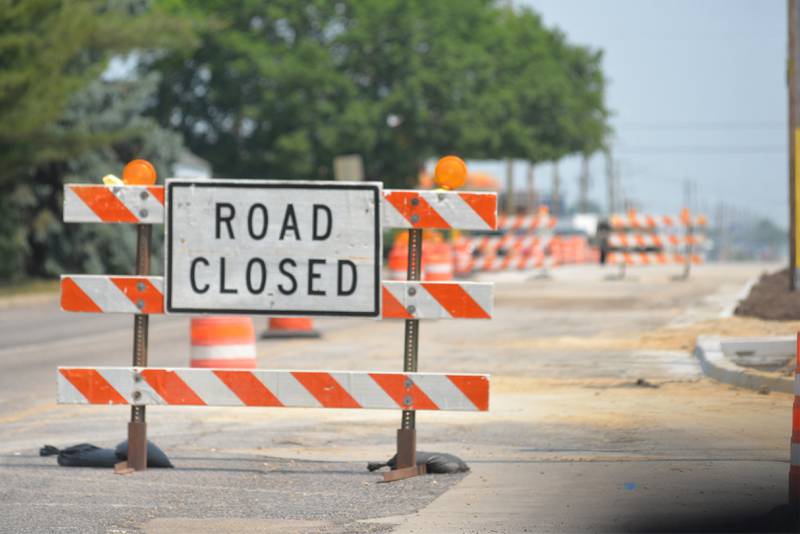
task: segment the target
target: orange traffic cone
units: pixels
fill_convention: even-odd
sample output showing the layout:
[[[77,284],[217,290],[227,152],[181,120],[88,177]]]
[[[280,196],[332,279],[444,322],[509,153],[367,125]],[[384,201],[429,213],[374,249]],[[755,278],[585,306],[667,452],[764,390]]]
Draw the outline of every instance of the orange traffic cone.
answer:
[[[270,317],[268,323],[268,329],[261,335],[262,339],[312,338],[317,338],[321,337],[320,332],[314,329],[312,319],[305,317]]]
[[[190,366],[204,368],[256,368],[256,351],[254,330],[251,318],[244,316],[218,316],[216,317],[196,317],[191,319],[191,357]]]

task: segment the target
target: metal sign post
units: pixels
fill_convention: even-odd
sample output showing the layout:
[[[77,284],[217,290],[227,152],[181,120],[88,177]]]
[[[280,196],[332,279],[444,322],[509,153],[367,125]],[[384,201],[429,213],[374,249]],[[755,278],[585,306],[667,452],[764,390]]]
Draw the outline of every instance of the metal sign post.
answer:
[[[401,428],[397,432],[397,454],[396,469],[384,474],[384,481],[390,481],[397,480],[425,474],[426,470],[424,465],[417,467],[416,456],[416,444],[415,411],[408,409],[402,412]],[[404,372],[417,372],[418,366],[419,319],[406,319],[405,324],[404,351]],[[419,281],[421,277],[422,229],[409,229],[408,234],[408,260],[407,277],[408,281]],[[407,394],[404,403],[410,406],[411,402],[410,390],[413,384],[406,383]],[[412,286],[408,291],[416,291]]]
[[[686,235],[685,233],[686,244],[684,270],[682,276],[682,280],[688,280],[690,275],[693,251],[693,226],[691,216],[686,225]]]
[[[145,405],[132,405],[131,410],[131,419],[128,426],[128,467],[138,471],[146,470],[147,464],[147,438]],[[148,315],[139,313],[134,316],[133,365],[136,368],[146,367],[148,354],[148,331],[149,319]],[[151,225],[138,224],[137,229],[137,262],[136,274],[142,276],[149,276],[150,266],[150,253]],[[138,300],[136,306],[141,310],[144,306],[144,300]],[[138,290],[142,292],[145,288],[144,282],[139,282]]]

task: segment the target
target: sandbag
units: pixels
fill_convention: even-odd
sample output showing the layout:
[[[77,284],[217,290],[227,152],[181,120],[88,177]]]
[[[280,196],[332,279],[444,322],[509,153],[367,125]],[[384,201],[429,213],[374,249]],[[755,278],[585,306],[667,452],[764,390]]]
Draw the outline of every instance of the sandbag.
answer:
[[[148,440],[147,443],[147,467],[154,468],[173,468],[173,466],[165,453],[157,446]],[[126,461],[128,453],[128,441],[126,440],[117,445],[114,452],[119,461]]]
[[[456,456],[448,453],[433,453],[418,451],[416,454],[417,465],[421,465],[425,464],[427,468],[427,473],[439,474],[467,472],[470,469],[466,463]],[[386,462],[369,462],[367,467],[370,472],[374,471],[383,467],[388,467],[395,470],[397,454],[395,455]]]
[[[40,450],[40,456],[44,456],[57,455],[57,464],[63,466],[88,467],[112,467],[119,462],[114,450],[110,449],[104,449],[91,444],[83,443],[62,449],[47,445]]]

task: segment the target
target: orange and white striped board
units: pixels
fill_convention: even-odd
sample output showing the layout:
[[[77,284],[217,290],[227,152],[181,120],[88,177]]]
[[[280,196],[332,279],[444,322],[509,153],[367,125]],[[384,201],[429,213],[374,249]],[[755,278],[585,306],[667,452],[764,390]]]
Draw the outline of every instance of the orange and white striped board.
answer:
[[[702,245],[705,241],[705,236],[701,234],[660,234],[620,232],[610,233],[608,240],[609,246],[614,247],[632,248],[633,247],[645,248],[649,247],[668,248],[674,249],[688,245]]]
[[[447,282],[388,282],[383,282],[383,318],[410,319],[490,319],[492,315],[493,295],[493,288],[492,284],[464,282],[455,283]]]
[[[688,226],[697,227],[701,227],[706,225],[707,221],[706,217],[702,215],[695,215],[688,218],[665,215],[655,215],[630,213],[628,214],[613,214],[610,218],[610,224],[613,229],[655,229],[659,228],[668,229]]]
[[[630,266],[641,265],[655,265],[686,264],[686,256],[678,253],[648,252],[609,252],[606,261],[610,264],[622,264]],[[702,255],[691,255],[691,263],[696,264],[702,264],[703,260]]]
[[[66,184],[64,188],[63,222],[157,224],[164,223],[164,186],[117,186]]]
[[[404,228],[482,230],[494,230],[497,226],[497,193],[483,192],[384,190],[383,215],[383,227]],[[159,224],[164,222],[164,186],[118,186],[65,184],[63,222]]]
[[[497,228],[503,230],[527,230],[552,229],[557,223],[557,218],[551,216],[547,213],[540,214],[518,215],[511,215],[503,214],[499,216]]]
[[[497,226],[497,208],[496,193],[479,192],[390,190],[384,190],[383,221],[386,227],[400,228],[453,229],[466,230],[494,230]]]
[[[519,235],[509,232],[501,236],[483,236],[462,238],[457,244],[459,251],[456,261],[456,269],[458,273],[483,272],[492,272],[512,270],[542,269],[550,266],[549,256],[547,252],[553,239],[553,232],[545,231],[537,234],[528,234]]]
[[[396,373],[377,372],[216,369],[106,367],[87,368],[61,366],[58,370],[58,402],[64,404],[222,406],[382,409],[470,411],[488,411],[490,376],[485,374]]]
[[[491,319],[493,307],[493,283],[385,281],[382,285],[382,318],[389,319]],[[63,275],[61,279],[61,306],[64,311],[92,313],[121,313],[164,314],[163,277],[156,276]]]
[[[159,276],[119,276],[97,275],[61,275],[61,310],[72,312],[107,313],[164,314],[164,297],[163,278]]]

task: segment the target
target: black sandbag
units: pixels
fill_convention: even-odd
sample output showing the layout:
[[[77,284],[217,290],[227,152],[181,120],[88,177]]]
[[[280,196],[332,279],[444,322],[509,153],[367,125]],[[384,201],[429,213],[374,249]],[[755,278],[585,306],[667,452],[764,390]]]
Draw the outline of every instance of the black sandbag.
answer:
[[[174,468],[167,456],[160,448],[148,440],[147,443],[147,467],[154,468]],[[114,451],[116,455],[117,461],[126,461],[128,453],[128,441],[126,440],[117,445]]]
[[[416,454],[417,465],[426,465],[427,469],[427,473],[438,474],[467,472],[470,469],[466,463],[456,456],[448,453],[433,453],[418,451]],[[383,467],[388,467],[395,470],[397,454],[385,462],[369,462],[367,467],[369,471],[374,471]]]
[[[61,466],[88,467],[112,467],[119,462],[114,450],[110,449],[104,449],[91,444],[84,443],[65,448],[60,450],[50,445],[46,445],[40,449],[40,456],[44,456],[57,455],[57,463]]]

